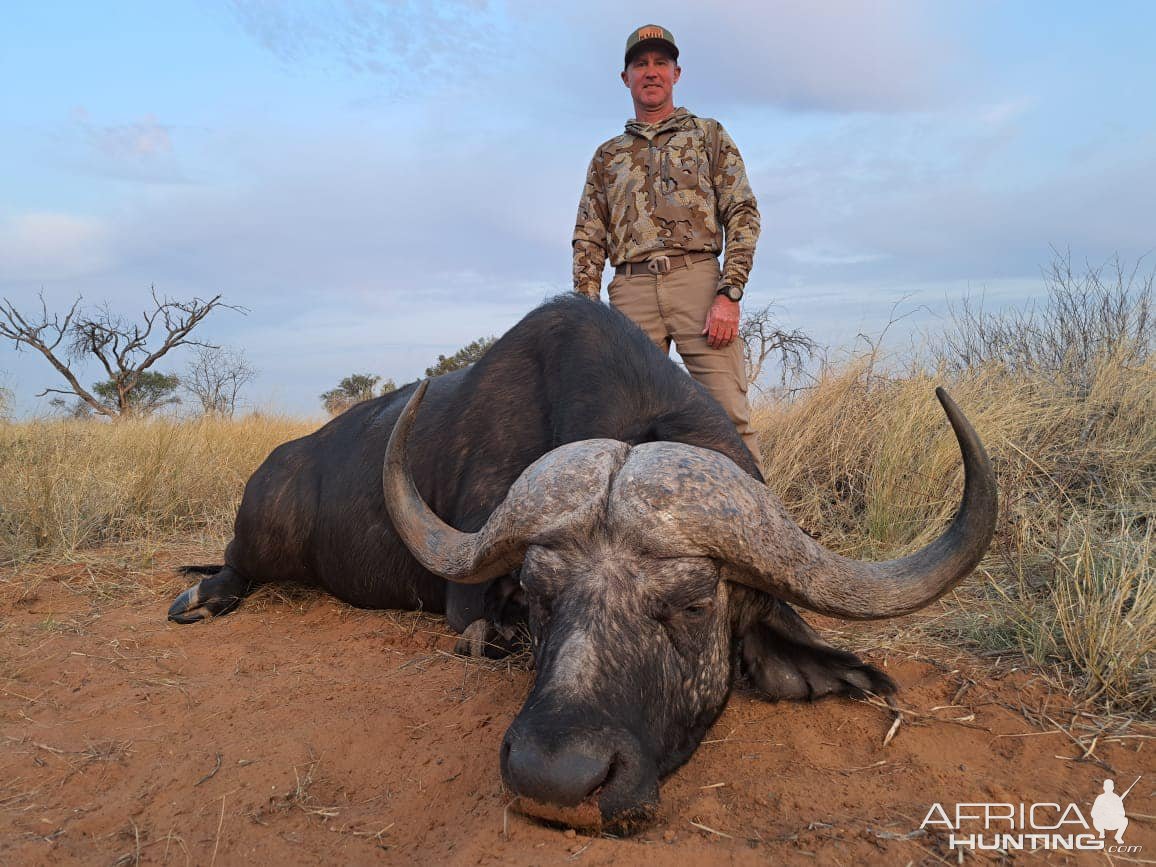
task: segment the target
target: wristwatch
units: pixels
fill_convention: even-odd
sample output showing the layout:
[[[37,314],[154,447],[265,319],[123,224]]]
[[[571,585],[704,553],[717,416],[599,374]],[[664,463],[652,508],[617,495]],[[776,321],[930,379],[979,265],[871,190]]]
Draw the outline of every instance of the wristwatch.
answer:
[[[724,296],[733,302],[739,302],[743,297],[745,291],[741,288],[723,284],[718,289],[716,294]]]

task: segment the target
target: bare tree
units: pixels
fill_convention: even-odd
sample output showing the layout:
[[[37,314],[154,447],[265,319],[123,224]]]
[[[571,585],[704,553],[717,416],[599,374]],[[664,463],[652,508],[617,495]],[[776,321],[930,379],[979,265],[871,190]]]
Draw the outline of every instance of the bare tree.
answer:
[[[1117,255],[1100,265],[1085,263],[1082,269],[1072,266],[1070,253],[1053,249],[1053,260],[1043,274],[1046,298],[994,311],[984,309],[983,300],[967,297],[950,307],[952,326],[932,347],[934,357],[953,372],[973,371],[986,367],[999,367],[1016,374],[1041,374],[1069,387],[1074,394],[1087,395],[1096,375],[1096,359],[1112,357],[1129,366],[1142,366],[1156,354],[1156,269],[1142,274],[1143,257],[1129,266]]]
[[[739,336],[742,341],[747,374],[748,385],[756,385],[768,360],[777,354],[780,367],[780,380],[784,385],[789,375],[800,372],[817,350],[817,345],[812,338],[800,330],[784,331],[779,325],[772,312],[776,305],[772,303],[762,307],[747,311],[740,322]]]
[[[205,414],[231,417],[235,411],[240,390],[255,378],[256,372],[246,359],[242,350],[220,347],[200,346],[187,368],[182,383],[185,390],[198,400]]]
[[[131,322],[103,306],[91,312],[80,309],[81,298],[77,298],[66,314],[49,313],[42,294],[40,317],[33,319],[26,318],[6,298],[0,306],[0,335],[13,341],[18,350],[27,346],[41,353],[66,381],[69,389],[46,388],[38,397],[51,393],[77,397],[98,414],[114,418],[140,411],[139,401],[133,401],[133,391],[141,385],[142,375],[170,351],[180,346],[213,347],[209,343],[190,337],[191,333],[214,309],[221,307],[244,312],[242,308],[222,303],[220,294],[208,300],[197,298],[185,301],[158,296],[154,287],[150,287],[152,308],[141,313],[142,322]],[[104,400],[83,387],[72,368],[76,363],[95,358],[108,376],[108,399]]]
[[[49,404],[62,418],[81,419],[91,419],[94,414],[92,409],[84,400],[76,399],[70,402],[61,397],[55,397],[49,400]]]

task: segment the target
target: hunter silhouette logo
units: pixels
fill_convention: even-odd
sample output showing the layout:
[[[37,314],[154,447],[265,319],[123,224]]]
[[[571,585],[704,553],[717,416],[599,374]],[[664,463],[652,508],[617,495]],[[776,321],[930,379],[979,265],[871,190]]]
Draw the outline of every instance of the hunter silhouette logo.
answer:
[[[1115,841],[1119,844],[1123,843],[1123,833],[1129,825],[1123,802],[1141,777],[1137,777],[1136,781],[1121,795],[1115,795],[1114,790],[1114,781],[1110,779],[1103,781],[1103,793],[1097,796],[1091,810],[1092,823],[1102,839],[1107,831],[1115,831]]]
[[[1138,777],[1122,794],[1116,794],[1114,780],[1103,780],[1103,790],[1091,806],[1090,823],[1077,803],[1062,804],[1057,802],[1017,803],[968,802],[955,804],[952,810],[939,803],[932,804],[920,827],[924,829],[938,829],[947,834],[950,849],[967,849],[983,851],[1050,850],[1086,851],[1101,850],[1111,854],[1140,852],[1142,846],[1124,844],[1123,835],[1129,824],[1123,802],[1142,777]],[[1114,832],[1114,843],[1104,838],[1108,832]]]
[[[663,39],[665,38],[663,30],[657,27],[642,28],[638,33],[639,41],[651,39]]]

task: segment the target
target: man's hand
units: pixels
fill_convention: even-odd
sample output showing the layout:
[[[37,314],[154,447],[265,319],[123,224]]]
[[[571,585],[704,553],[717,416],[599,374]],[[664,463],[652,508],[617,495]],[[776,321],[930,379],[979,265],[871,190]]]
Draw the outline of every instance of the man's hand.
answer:
[[[717,295],[709,311],[702,334],[708,337],[708,345],[715,349],[725,348],[734,340],[738,333],[740,318],[740,303],[732,301],[721,295]]]

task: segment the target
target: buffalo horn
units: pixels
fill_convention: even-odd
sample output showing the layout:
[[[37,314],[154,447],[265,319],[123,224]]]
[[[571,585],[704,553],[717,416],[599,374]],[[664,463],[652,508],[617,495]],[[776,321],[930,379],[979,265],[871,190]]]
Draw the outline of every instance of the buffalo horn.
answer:
[[[429,571],[455,583],[479,584],[510,571],[521,563],[529,542],[561,536],[594,523],[605,510],[611,475],[625,462],[630,447],[611,440],[589,440],[557,448],[533,464],[517,479],[481,529],[473,533],[459,531],[442,520],[426,504],[413,480],[406,457],[408,438],[429,383],[428,379],[415,390],[395,425],[388,444],[383,469],[383,496],[395,528],[413,556]]]
[[[996,478],[983,446],[970,423],[943,389],[936,390],[962,450],[965,473],[963,501],[947,531],[929,545],[902,559],[877,563],[853,560],[831,552],[807,535],[789,516],[780,500],[766,487],[719,454],[661,443],[638,448],[619,476],[612,508],[631,513],[619,515],[653,544],[659,554],[702,553],[728,565],[723,576],[823,614],[851,619],[878,619],[910,613],[939,598],[976,567],[992,539],[997,515]]]
[[[998,509],[996,478],[984,446],[968,420],[944,389],[938,387],[935,392],[947,415],[961,449],[965,478],[961,505],[946,531],[925,547],[901,559],[876,563],[853,560],[831,553],[800,530],[793,557],[784,562],[771,547],[759,546],[743,551],[742,563],[754,586],[768,587],[778,575],[793,574],[800,593],[799,604],[821,613],[853,619],[876,619],[906,614],[922,608],[944,594],[977,566],[994,536]]]

